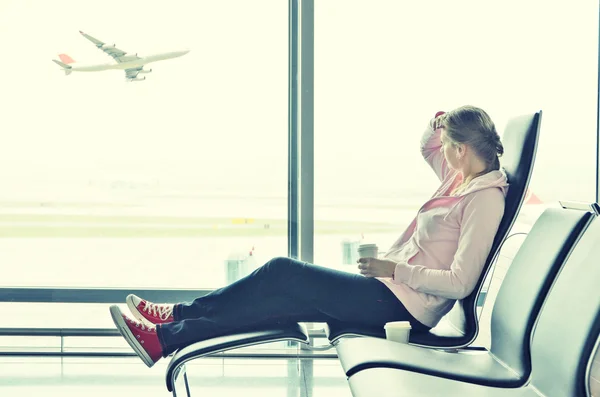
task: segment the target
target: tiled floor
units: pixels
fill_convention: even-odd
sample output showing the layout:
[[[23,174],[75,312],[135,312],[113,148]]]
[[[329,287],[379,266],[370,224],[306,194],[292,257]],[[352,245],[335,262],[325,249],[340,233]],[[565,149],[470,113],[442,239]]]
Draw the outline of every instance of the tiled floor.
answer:
[[[166,359],[149,369],[136,357],[85,358],[73,357],[5,357],[0,357],[0,396],[58,396],[62,397],[87,396],[128,396],[137,395],[147,397],[170,396],[165,385]],[[281,359],[225,358],[204,358],[188,364],[187,369],[192,395],[207,396],[241,396],[334,397],[350,397],[351,393],[338,359],[311,359],[305,358]]]

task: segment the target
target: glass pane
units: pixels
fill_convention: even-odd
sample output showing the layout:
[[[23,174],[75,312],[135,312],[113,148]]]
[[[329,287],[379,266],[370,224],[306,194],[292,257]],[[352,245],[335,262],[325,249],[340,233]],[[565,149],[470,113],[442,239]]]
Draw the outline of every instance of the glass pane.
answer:
[[[439,185],[439,181],[422,159],[419,149],[421,134],[437,110],[449,110],[467,104],[483,108],[491,115],[501,135],[508,118],[543,109],[542,131],[531,188],[534,195],[529,197],[515,228],[527,231],[545,207],[561,200],[594,201],[595,191],[596,115],[598,39],[598,4],[594,0],[571,3],[536,1],[483,2],[474,0],[411,2],[379,0],[367,4],[335,0],[317,3],[315,13],[315,74],[316,78],[315,133],[315,263],[356,271],[356,245],[361,241],[377,244],[383,252],[394,242]],[[324,222],[338,222],[337,228],[326,228]]]
[[[0,123],[6,142],[0,164],[3,188],[0,194],[0,262],[12,269],[2,277],[1,286],[192,288],[221,287],[271,257],[287,253],[287,102],[288,12],[286,2],[230,0],[215,2],[184,0],[169,3],[154,1],[105,1],[97,4],[59,0],[55,2],[7,0],[0,3],[0,45],[9,58],[0,67],[3,113]],[[122,69],[82,73],[77,67],[102,64],[120,65],[154,53],[163,54],[183,49],[191,51],[176,58],[158,61],[144,67],[153,71],[137,75],[146,81],[128,81]],[[128,56],[116,62],[101,48],[118,55],[118,50],[105,48],[114,44]],[[69,57],[74,59],[69,76],[51,59],[69,63]],[[98,49],[91,37],[106,43]]]

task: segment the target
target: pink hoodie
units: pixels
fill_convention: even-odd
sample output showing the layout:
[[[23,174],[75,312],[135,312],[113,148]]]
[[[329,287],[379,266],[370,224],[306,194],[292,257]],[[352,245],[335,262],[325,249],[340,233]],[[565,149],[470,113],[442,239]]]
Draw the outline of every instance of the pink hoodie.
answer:
[[[442,183],[431,199],[422,206],[414,219],[402,235],[390,248],[384,257],[397,263],[394,276],[390,278],[379,278],[397,297],[417,320],[433,328],[450,311],[456,300],[464,298],[473,291],[483,268],[504,212],[505,198],[508,187],[506,176],[502,170],[493,171],[473,179],[459,196],[449,196],[450,192],[462,182],[462,174],[449,168],[441,149],[440,128],[434,131],[430,123],[421,140],[421,153]]]

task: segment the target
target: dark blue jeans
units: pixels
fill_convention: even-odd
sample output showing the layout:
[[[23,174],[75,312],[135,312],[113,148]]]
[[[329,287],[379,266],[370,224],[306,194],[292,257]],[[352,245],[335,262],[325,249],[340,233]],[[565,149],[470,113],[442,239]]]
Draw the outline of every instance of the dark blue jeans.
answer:
[[[189,303],[176,304],[174,308],[174,322],[160,325],[156,328],[163,348],[164,356],[195,342],[234,332],[238,329],[255,325],[300,322],[323,322],[336,321],[380,327],[391,321],[410,321],[414,333],[430,329],[417,321],[387,287],[376,279],[335,270],[284,257],[279,257],[271,260],[247,276],[223,288],[218,289]]]

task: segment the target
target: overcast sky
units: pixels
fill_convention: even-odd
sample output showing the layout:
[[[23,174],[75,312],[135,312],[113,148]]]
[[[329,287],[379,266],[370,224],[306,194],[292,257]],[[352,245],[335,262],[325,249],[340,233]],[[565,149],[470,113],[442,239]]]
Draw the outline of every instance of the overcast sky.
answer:
[[[5,54],[0,65],[1,117],[0,181],[72,180],[130,178],[192,181],[207,186],[253,182],[286,192],[287,148],[288,9],[286,0],[158,1],[4,0],[0,1],[0,47]],[[402,2],[395,0],[358,1],[318,0],[315,9],[315,161],[317,189],[361,183],[369,189],[383,188],[399,193],[432,188],[436,181],[418,156],[418,141],[423,128],[435,111],[472,103],[487,110],[501,129],[509,116],[544,109],[542,133],[533,186],[543,198],[593,200],[598,42],[597,1],[551,2],[544,0],[483,2],[474,0]],[[144,82],[126,83],[122,71],[65,74],[52,61],[60,53],[67,53],[78,63],[93,64],[113,61],[79,34],[80,30],[128,52],[143,55],[186,48],[192,51],[183,57],[149,65],[153,70]]]

